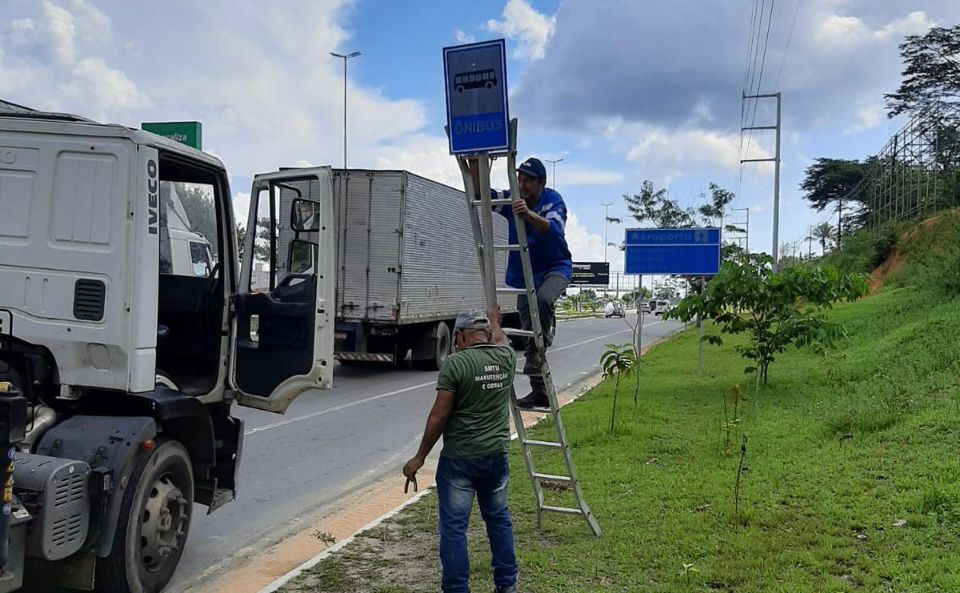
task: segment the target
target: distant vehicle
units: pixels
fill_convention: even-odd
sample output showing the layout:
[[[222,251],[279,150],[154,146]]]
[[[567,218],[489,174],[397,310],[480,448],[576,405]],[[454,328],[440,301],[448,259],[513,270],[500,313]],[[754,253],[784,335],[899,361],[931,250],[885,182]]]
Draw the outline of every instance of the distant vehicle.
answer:
[[[608,318],[616,316],[619,317],[625,317],[625,310],[624,305],[620,303],[608,302],[605,308],[605,317]]]
[[[491,89],[499,83],[494,69],[486,69],[473,72],[456,74],[454,78],[454,85],[456,92],[461,93],[469,89],[473,89],[482,88]]]
[[[651,313],[651,308],[649,303],[645,301],[639,304],[639,313],[643,314],[647,314]]]
[[[669,310],[670,306],[670,302],[666,300],[657,300],[651,302],[655,303],[654,310],[654,315],[661,315],[665,313]]]

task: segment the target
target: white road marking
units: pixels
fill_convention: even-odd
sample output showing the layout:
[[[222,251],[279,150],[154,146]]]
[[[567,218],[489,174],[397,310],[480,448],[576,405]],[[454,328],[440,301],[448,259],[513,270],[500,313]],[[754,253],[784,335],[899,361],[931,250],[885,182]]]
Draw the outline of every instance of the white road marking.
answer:
[[[633,329],[629,328],[623,330],[585,340],[572,344],[557,348],[552,348],[548,349],[548,352],[555,352],[564,350],[607,338],[624,333],[633,332]],[[663,323],[663,321],[656,321],[648,324],[644,324],[643,327],[648,327],[656,324]]]
[[[245,431],[245,436],[288,425],[294,423],[350,408],[366,403],[435,385],[436,381],[428,382],[381,394],[335,406],[307,414],[260,426]]]

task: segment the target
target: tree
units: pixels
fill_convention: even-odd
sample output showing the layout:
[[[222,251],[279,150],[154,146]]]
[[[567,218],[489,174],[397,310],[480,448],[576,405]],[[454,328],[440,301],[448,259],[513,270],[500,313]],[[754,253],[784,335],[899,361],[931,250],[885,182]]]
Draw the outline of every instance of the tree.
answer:
[[[615,377],[615,389],[611,417],[610,434],[614,432],[616,409],[621,376],[629,372],[633,365],[637,360],[636,356],[630,356],[633,351],[633,347],[628,344],[619,345],[613,344],[607,344],[606,349],[601,356],[600,360],[604,379],[611,376]]]
[[[204,186],[190,184],[176,183],[174,187],[177,195],[189,220],[190,231],[201,234],[209,241],[212,254],[215,260],[219,260],[218,249],[218,230],[215,203],[212,196],[203,190]]]
[[[772,272],[772,258],[765,254],[751,254],[734,261],[724,262],[720,271],[707,286],[703,294],[691,294],[666,313],[664,318],[675,318],[686,322],[698,317],[713,320],[720,328],[720,334],[746,334],[750,341],[737,346],[737,351],[749,361],[745,373],[757,373],[757,382],[767,384],[769,364],[791,344],[797,347],[817,343],[828,346],[844,334],[842,326],[828,321],[824,313],[835,301],[858,299],[867,292],[867,276],[862,274],[842,275],[830,266],[796,266]],[[709,343],[722,344],[721,335],[710,335],[705,338]]]
[[[650,223],[657,228],[682,228],[694,226],[695,210],[682,208],[675,200],[670,199],[665,188],[655,189],[651,181],[645,179],[638,194],[623,194],[628,211],[639,223]]]
[[[875,163],[872,157],[864,161],[827,158],[819,158],[805,170],[805,177],[800,186],[805,198],[816,211],[820,212],[830,207],[838,213],[837,242],[842,238],[844,210],[851,205],[844,201],[856,197],[851,195],[851,191],[859,185],[867,176],[870,169]]]
[[[716,183],[710,182],[708,187],[710,192],[709,198],[705,194],[701,193],[701,199],[708,199],[706,203],[701,205],[697,210],[704,224],[701,226],[711,226],[721,224],[726,211],[727,206],[734,200],[735,194],[718,186]]]
[[[834,229],[829,222],[822,222],[815,226],[811,235],[814,239],[819,241],[822,254],[826,253],[828,247],[835,236]]]
[[[257,230],[257,236],[254,242],[254,261],[266,262],[270,262],[271,257],[270,248],[270,219],[266,217],[258,219]],[[242,260],[245,246],[246,229],[243,225],[238,223],[236,229],[236,235],[239,255]]]
[[[891,118],[908,111],[921,110],[944,98],[957,98],[960,90],[960,24],[952,27],[933,27],[925,35],[908,35],[898,48],[906,68],[902,71],[903,80],[896,92],[884,95],[887,103],[887,115]]]
[[[665,188],[656,189],[651,181],[645,179],[638,194],[623,194],[628,211],[638,222],[651,224],[657,228],[686,228],[698,226],[708,226],[716,224],[722,219],[726,208],[735,198],[734,193],[724,189],[712,182],[708,186],[710,195],[700,194],[705,203],[696,208],[683,208],[677,201],[670,198]]]

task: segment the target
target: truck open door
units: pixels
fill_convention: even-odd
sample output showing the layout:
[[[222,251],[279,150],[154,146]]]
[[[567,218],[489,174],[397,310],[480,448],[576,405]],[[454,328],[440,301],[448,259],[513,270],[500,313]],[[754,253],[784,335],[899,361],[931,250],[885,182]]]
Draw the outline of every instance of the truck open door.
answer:
[[[234,343],[231,353],[231,377],[240,405],[283,413],[295,397],[307,390],[332,388],[334,331],[335,252],[331,169],[325,167],[290,170],[256,176],[253,180],[246,231],[242,238],[241,275],[238,293],[234,299]]]

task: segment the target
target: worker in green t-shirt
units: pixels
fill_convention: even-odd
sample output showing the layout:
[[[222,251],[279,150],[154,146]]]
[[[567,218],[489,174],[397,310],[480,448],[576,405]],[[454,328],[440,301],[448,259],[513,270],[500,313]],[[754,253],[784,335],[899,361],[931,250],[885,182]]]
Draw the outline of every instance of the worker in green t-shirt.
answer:
[[[514,552],[512,524],[507,504],[510,393],[513,386],[516,356],[501,328],[500,309],[490,309],[486,315],[474,312],[460,314],[455,323],[455,344],[458,352],[448,357],[441,368],[437,383],[437,396],[429,415],[419,451],[404,465],[403,472],[408,479],[412,479],[441,435],[443,444],[436,475],[439,510],[439,547],[442,570],[442,589],[444,593],[468,592],[469,568],[466,533],[474,495],[485,523],[491,550],[494,581],[497,593],[515,593],[518,572]]]

